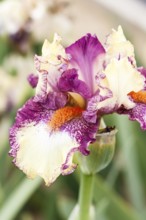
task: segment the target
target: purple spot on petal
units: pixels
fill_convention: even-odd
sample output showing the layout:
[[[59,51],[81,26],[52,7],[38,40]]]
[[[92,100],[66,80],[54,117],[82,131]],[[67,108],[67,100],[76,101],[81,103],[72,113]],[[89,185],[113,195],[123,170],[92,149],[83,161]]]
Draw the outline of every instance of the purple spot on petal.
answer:
[[[28,76],[28,78],[27,79],[29,83],[32,87],[32,88],[36,88],[38,81],[38,76],[37,76],[32,73]]]
[[[64,124],[61,128],[62,131],[64,131],[68,132],[71,136],[73,138],[77,141],[80,152],[84,154],[84,155],[88,155],[89,153],[88,146],[91,142],[95,141],[95,136],[98,128],[98,124],[95,124],[89,123],[82,117],[78,117]]]

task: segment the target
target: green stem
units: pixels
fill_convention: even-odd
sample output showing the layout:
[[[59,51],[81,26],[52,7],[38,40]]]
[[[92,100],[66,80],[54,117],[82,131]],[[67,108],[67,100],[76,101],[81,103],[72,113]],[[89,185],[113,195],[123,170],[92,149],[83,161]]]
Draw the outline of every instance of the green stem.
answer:
[[[93,189],[94,175],[87,175],[83,173],[81,173],[81,181],[80,185],[79,200],[79,219],[82,220],[89,220],[90,218],[89,214],[90,212],[90,206],[92,201]]]

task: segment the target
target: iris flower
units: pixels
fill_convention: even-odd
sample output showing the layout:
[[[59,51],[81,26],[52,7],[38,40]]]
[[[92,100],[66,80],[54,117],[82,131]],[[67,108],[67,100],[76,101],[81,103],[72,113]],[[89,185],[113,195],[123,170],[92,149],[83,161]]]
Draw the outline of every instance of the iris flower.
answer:
[[[10,143],[11,147],[10,154],[13,158],[14,164],[31,178],[38,176],[42,177],[48,186],[55,181],[60,174],[64,175],[72,173],[75,169],[77,165],[73,163],[73,159],[74,153],[78,151],[87,156],[90,153],[88,148],[89,144],[95,141],[101,118],[103,115],[115,112],[119,113],[128,114],[130,119],[139,121],[143,129],[146,129],[146,100],[145,81],[146,71],[143,67],[137,68],[135,59],[133,45],[126,39],[120,26],[117,31],[113,30],[107,38],[105,46],[101,44],[95,35],[87,34],[77,41],[68,47],[64,49],[61,43],[61,38],[55,33],[53,43],[45,41],[42,48],[42,56],[35,56],[35,64],[38,76],[31,75],[29,79],[32,86],[37,88],[34,97],[30,98],[17,112],[15,123],[10,130]]]

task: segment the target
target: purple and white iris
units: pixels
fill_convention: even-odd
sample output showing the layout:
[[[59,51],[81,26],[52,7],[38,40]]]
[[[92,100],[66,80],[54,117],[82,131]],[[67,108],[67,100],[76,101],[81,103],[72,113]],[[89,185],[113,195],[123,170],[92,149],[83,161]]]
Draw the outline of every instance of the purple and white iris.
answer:
[[[29,81],[33,87],[36,87],[36,94],[26,102],[22,108],[18,110],[15,123],[10,130],[10,143],[11,147],[10,154],[14,159],[14,162],[28,177],[33,178],[40,175],[45,181],[46,185],[50,185],[61,174],[65,175],[73,172],[77,165],[73,163],[73,157],[75,152],[80,151],[84,156],[90,153],[88,147],[90,143],[94,142],[99,127],[101,116],[115,112],[122,114],[128,114],[130,119],[139,121],[143,129],[146,129],[146,106],[145,83],[146,69],[142,68],[137,68],[132,44],[126,39],[120,26],[117,31],[113,30],[107,40],[104,48],[95,35],[88,34],[77,41],[65,49],[61,44],[61,38],[55,34],[52,44],[45,40],[42,50],[42,56],[35,56],[35,63],[37,72],[37,76],[30,75]]]

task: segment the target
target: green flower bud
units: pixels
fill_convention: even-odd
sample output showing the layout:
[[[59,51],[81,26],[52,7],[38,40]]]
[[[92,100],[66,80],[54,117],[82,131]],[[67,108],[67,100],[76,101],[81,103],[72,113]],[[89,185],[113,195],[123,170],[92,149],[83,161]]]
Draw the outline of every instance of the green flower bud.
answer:
[[[92,144],[89,145],[90,154],[87,156],[82,155],[81,153],[77,153],[77,157],[78,163],[80,166],[82,172],[86,174],[94,174],[100,171],[106,167],[108,166],[108,165],[111,161],[113,157],[115,149],[115,143],[117,130],[114,128],[107,128],[99,130],[96,136],[96,141]]]

